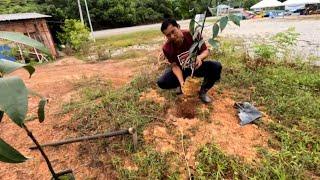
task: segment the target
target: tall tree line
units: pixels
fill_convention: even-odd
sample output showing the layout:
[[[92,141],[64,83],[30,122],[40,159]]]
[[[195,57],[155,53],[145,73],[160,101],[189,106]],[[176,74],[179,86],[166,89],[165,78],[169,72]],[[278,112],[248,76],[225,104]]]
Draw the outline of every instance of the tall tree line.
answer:
[[[203,12],[209,0],[87,0],[94,29],[96,30],[100,29],[120,27],[160,22],[164,18],[172,17],[178,19],[188,19],[196,13]],[[55,29],[59,29],[59,26],[63,23],[65,19],[79,19],[77,0],[0,0],[0,14],[27,12],[37,12],[47,14],[52,16],[48,24]],[[260,0],[220,0],[219,3],[224,3],[239,6],[239,4],[243,6],[250,6],[259,1]],[[81,0],[83,12],[85,12],[84,0]],[[214,6],[218,3],[217,0],[213,0],[212,6]],[[86,13],[83,13],[86,16]]]

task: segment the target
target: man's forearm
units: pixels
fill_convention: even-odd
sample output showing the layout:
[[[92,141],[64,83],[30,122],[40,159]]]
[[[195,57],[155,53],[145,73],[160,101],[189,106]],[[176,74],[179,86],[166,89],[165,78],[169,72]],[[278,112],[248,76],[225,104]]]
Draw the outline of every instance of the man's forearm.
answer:
[[[172,65],[172,70],[175,75],[179,81],[181,88],[183,86],[184,82],[182,70],[181,71],[180,67],[175,64]]]
[[[199,57],[202,61],[209,56],[209,50],[208,49],[204,50],[199,56],[198,54],[198,59]]]

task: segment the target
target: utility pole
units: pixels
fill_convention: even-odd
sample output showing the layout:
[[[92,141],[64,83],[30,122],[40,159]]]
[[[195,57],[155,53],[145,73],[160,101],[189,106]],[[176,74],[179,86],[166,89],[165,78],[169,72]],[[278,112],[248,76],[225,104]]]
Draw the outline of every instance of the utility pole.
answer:
[[[216,11],[217,15],[216,15],[218,18],[219,14],[219,7],[218,9],[219,4],[218,0],[216,2],[217,13]]]
[[[92,36],[94,42],[96,42],[93,34],[93,29],[91,21],[90,14],[88,9],[87,0],[83,0],[85,1],[85,5],[87,14],[90,27],[91,32],[91,36]]]
[[[79,12],[82,24],[84,24],[83,16],[81,7],[80,0],[78,0],[78,4]]]

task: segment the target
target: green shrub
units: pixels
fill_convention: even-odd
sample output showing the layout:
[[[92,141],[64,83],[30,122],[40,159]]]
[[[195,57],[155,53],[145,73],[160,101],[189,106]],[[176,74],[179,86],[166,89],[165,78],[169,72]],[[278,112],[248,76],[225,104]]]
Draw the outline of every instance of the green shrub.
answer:
[[[296,32],[294,27],[291,27],[286,30],[287,31],[277,33],[276,35],[271,38],[276,42],[278,47],[285,50],[289,50],[290,46],[292,46],[296,45],[298,38],[300,34]]]
[[[284,60],[290,59],[291,48],[297,44],[297,41],[300,34],[296,32],[294,27],[290,27],[292,28],[289,28],[285,31],[284,32],[280,32],[273,36],[272,39],[273,40],[276,42],[276,46],[279,52],[280,52],[283,54]]]
[[[300,34],[295,31],[295,28],[292,27],[283,32],[280,32],[270,38],[271,43],[270,41],[269,43],[264,42],[260,43],[262,42],[255,43],[253,47],[255,55],[262,59],[267,60],[275,59],[276,57],[286,61],[286,60],[290,59],[291,48],[296,45],[298,38]]]
[[[73,50],[78,51],[82,48],[84,44],[88,42],[90,33],[87,27],[79,21],[77,20],[71,19],[67,19],[66,18],[65,23],[63,27],[62,26],[63,32],[58,34],[58,37],[61,42],[66,45],[71,47]]]
[[[268,60],[273,58],[275,57],[277,52],[276,48],[272,45],[266,44],[255,44],[254,47],[254,51],[257,56],[263,59],[264,59]]]

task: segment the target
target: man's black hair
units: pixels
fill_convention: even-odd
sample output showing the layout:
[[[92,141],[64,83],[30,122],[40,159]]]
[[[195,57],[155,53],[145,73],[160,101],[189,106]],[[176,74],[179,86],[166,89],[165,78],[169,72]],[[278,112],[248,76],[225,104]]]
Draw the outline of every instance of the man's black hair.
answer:
[[[166,19],[162,22],[161,29],[162,32],[167,29],[169,25],[171,25],[179,28],[180,26],[175,19],[169,18]]]

